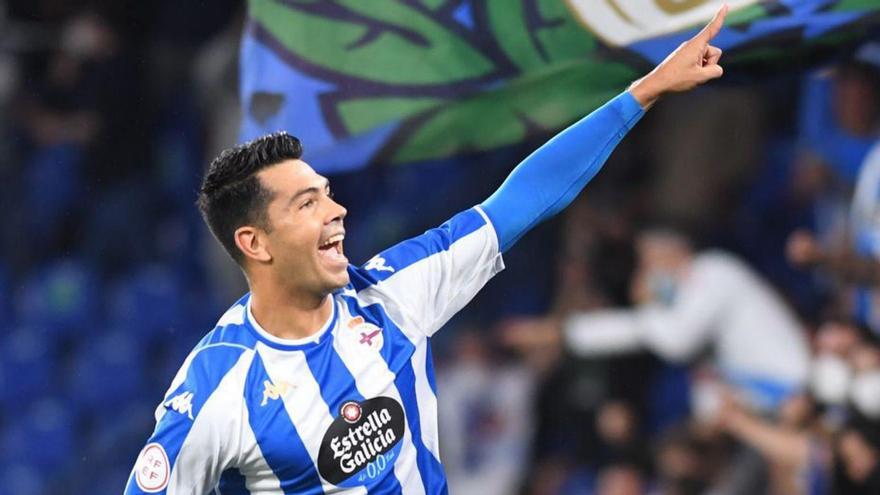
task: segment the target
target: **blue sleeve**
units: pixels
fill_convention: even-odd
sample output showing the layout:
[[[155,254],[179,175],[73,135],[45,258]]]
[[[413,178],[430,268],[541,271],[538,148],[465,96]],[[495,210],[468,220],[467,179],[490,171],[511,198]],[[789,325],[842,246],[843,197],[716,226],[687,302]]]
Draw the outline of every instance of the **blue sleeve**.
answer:
[[[535,151],[516,167],[501,186],[481,206],[492,222],[498,236],[500,249],[505,252],[523,235],[537,224],[556,214],[568,205],[601,168],[615,147],[644,114],[644,110],[629,92],[624,92],[576,123],[561,132]]]

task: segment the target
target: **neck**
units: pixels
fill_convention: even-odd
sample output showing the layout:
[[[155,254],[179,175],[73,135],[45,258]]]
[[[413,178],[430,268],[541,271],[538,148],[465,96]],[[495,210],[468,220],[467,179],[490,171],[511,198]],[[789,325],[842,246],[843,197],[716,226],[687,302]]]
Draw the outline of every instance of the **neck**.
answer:
[[[285,339],[299,339],[306,338],[318,332],[326,322],[332,312],[332,298],[327,295],[303,294],[291,293],[277,287],[264,287],[260,284],[252,284],[250,304],[253,316],[262,328],[274,336]]]

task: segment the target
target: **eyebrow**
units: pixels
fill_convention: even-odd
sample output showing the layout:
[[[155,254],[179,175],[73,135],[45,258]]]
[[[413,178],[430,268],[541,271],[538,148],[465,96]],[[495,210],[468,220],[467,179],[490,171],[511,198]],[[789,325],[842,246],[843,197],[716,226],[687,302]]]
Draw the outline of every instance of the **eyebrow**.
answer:
[[[319,193],[321,189],[317,186],[311,186],[300,190],[295,193],[288,201],[287,206],[288,207],[293,203],[300,197],[306,194]],[[324,190],[328,190],[330,186],[329,180],[325,178],[323,188]]]

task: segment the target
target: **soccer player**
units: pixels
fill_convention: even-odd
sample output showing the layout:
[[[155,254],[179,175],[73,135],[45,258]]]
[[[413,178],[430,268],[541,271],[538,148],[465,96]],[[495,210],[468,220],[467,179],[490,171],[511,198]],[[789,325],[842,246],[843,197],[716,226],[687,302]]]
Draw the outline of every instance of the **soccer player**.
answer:
[[[125,493],[203,494],[212,492],[265,494],[378,493],[439,494],[448,491],[440,461],[435,388],[429,348],[430,337],[504,266],[500,255],[533,226],[563,209],[598,171],[616,145],[662,94],[687,90],[721,75],[721,50],[708,44],[721,28],[727,9],[725,5],[705,28],[622,94],[552,139],[522,162],[491,197],[438,227],[378,254],[362,266],[350,266],[343,250],[345,209],[331,196],[328,182],[302,160],[299,140],[282,132],[224,151],[208,168],[199,196],[199,207],[213,234],[245,272],[251,291],[233,305],[188,356],[156,411],[157,427],[136,460]]]

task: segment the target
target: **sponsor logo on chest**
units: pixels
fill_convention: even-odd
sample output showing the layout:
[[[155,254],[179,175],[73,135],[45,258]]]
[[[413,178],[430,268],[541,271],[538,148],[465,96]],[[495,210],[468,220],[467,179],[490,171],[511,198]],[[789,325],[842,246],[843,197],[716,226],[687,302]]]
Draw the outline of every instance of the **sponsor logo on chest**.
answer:
[[[390,397],[377,397],[360,402],[352,401],[344,403],[340,408],[339,415],[330,426],[324,435],[319,452],[318,465],[321,476],[337,486],[376,461],[385,461],[387,455],[400,441],[404,435],[405,421],[404,412],[400,403]]]

